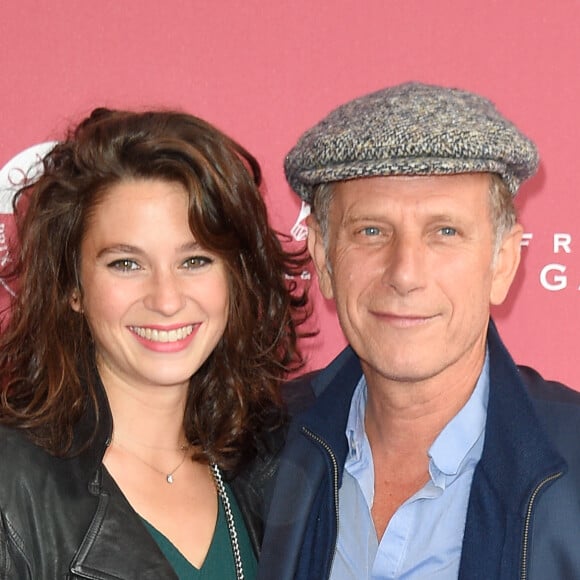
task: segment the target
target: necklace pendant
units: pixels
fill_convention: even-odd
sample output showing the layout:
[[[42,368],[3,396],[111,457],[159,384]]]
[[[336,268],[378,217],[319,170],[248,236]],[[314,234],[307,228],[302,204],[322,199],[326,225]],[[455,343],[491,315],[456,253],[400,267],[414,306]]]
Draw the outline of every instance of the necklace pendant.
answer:
[[[171,473],[166,475],[166,480],[168,484],[173,484],[174,480],[173,478],[173,474]]]

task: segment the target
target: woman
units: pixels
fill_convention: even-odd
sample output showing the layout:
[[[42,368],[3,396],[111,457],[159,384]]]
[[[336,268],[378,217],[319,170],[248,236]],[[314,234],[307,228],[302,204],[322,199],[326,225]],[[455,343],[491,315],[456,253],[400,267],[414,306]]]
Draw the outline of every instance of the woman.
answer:
[[[43,176],[21,190],[14,201],[20,236],[19,293],[0,339],[0,578],[74,578],[253,578],[261,531],[261,486],[268,484],[282,414],[278,386],[284,374],[302,363],[296,348],[297,325],[304,320],[306,298],[287,282],[305,266],[303,254],[286,254],[268,224],[265,206],[259,192],[259,164],[243,148],[202,120],[177,112],[136,113],[98,109],[43,159]]]

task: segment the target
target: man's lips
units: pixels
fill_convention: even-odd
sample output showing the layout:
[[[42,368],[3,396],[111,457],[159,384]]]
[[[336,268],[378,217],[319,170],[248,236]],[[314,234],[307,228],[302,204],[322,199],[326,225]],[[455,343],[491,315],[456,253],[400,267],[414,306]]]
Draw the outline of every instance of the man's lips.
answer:
[[[425,325],[436,319],[439,315],[408,314],[404,314],[388,312],[374,311],[370,312],[377,318],[393,326],[401,328],[410,328]]]

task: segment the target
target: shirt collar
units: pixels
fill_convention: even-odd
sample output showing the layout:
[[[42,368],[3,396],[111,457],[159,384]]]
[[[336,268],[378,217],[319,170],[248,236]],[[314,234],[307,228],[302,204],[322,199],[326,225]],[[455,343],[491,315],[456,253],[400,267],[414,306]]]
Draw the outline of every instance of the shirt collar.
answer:
[[[486,349],[484,365],[472,394],[466,403],[444,428],[432,444],[429,450],[431,476],[435,484],[439,484],[438,475],[449,477],[453,480],[461,470],[479,461],[482,452],[489,394],[489,355]]]
[[[354,391],[352,399],[346,427],[346,434],[349,446],[349,452],[347,458],[347,463],[352,464],[360,461],[363,455],[363,446],[367,439],[364,422],[367,397],[367,387],[365,378],[363,373]]]

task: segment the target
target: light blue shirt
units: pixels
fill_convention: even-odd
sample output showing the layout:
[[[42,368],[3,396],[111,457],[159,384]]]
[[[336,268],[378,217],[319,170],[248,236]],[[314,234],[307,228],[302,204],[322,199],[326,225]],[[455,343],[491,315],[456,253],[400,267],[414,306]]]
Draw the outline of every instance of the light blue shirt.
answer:
[[[334,580],[448,580],[457,579],[469,496],[474,470],[482,454],[489,388],[489,362],[487,353],[484,366],[471,397],[460,411],[445,427],[430,447],[428,454],[430,479],[425,486],[402,504],[392,517],[380,542],[377,538],[371,514],[374,497],[374,470],[371,451],[364,427],[367,393],[366,382],[362,376],[353,396],[346,431],[349,447],[339,498],[339,522],[337,546],[330,578]]]

